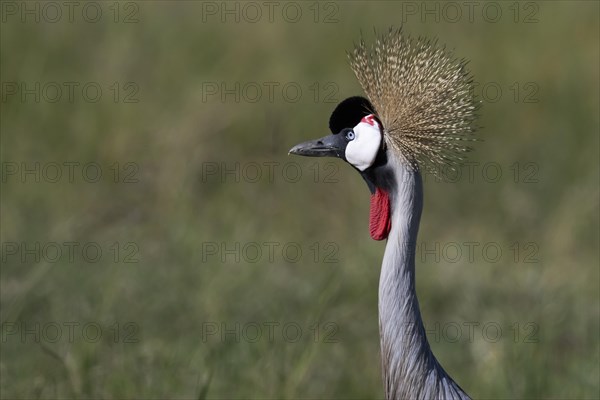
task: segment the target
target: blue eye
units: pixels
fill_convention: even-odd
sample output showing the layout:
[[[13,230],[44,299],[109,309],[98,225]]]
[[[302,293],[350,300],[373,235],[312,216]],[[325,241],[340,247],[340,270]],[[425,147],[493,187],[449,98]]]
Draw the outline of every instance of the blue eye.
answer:
[[[349,130],[346,134],[346,139],[350,141],[354,140],[355,138],[355,133],[351,130]]]

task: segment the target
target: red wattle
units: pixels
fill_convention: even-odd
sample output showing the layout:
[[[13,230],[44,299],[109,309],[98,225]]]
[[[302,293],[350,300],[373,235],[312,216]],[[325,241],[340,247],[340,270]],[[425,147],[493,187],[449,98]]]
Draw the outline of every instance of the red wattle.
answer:
[[[387,238],[391,228],[391,223],[390,202],[388,193],[379,188],[376,188],[376,192],[371,195],[370,204],[370,209],[369,228],[372,239],[377,240],[382,240]]]

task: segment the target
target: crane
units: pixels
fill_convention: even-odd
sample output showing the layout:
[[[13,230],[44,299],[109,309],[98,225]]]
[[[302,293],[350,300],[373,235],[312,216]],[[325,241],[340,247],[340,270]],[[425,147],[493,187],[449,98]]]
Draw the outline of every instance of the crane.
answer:
[[[316,157],[327,156],[341,158],[357,170],[366,182],[371,194],[369,225],[370,236],[377,241],[387,239],[380,273],[378,307],[382,370],[386,399],[470,399],[442,367],[432,352],[424,329],[415,287],[415,258],[417,237],[423,205],[423,186],[421,174],[426,169],[438,174],[441,166],[457,166],[470,149],[469,142],[475,140],[475,126],[478,104],[473,95],[473,80],[466,68],[466,61],[456,59],[452,52],[430,40],[410,37],[399,28],[378,36],[370,47],[362,39],[348,55],[353,70],[366,95],[347,98],[337,105],[329,120],[330,135],[296,145],[288,153]]]

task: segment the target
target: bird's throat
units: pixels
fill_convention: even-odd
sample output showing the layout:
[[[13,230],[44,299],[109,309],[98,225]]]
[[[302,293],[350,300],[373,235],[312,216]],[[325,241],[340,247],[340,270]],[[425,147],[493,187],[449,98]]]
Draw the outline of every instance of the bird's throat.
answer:
[[[387,238],[391,229],[391,220],[390,201],[389,194],[381,188],[377,187],[375,193],[371,194],[370,205],[369,228],[372,239],[380,241]]]

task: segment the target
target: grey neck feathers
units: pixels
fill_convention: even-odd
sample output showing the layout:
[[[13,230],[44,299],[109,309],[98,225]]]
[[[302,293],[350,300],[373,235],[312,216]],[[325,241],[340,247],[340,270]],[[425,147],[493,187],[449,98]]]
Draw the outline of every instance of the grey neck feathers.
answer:
[[[385,251],[381,272],[379,288],[379,312],[381,348],[386,399],[470,399],[441,367],[431,351],[422,321],[415,289],[415,262],[416,242],[423,202],[422,182],[419,172],[410,169],[398,160],[390,159],[387,165],[393,168],[396,182],[395,189],[390,194],[392,210],[392,225]]]

